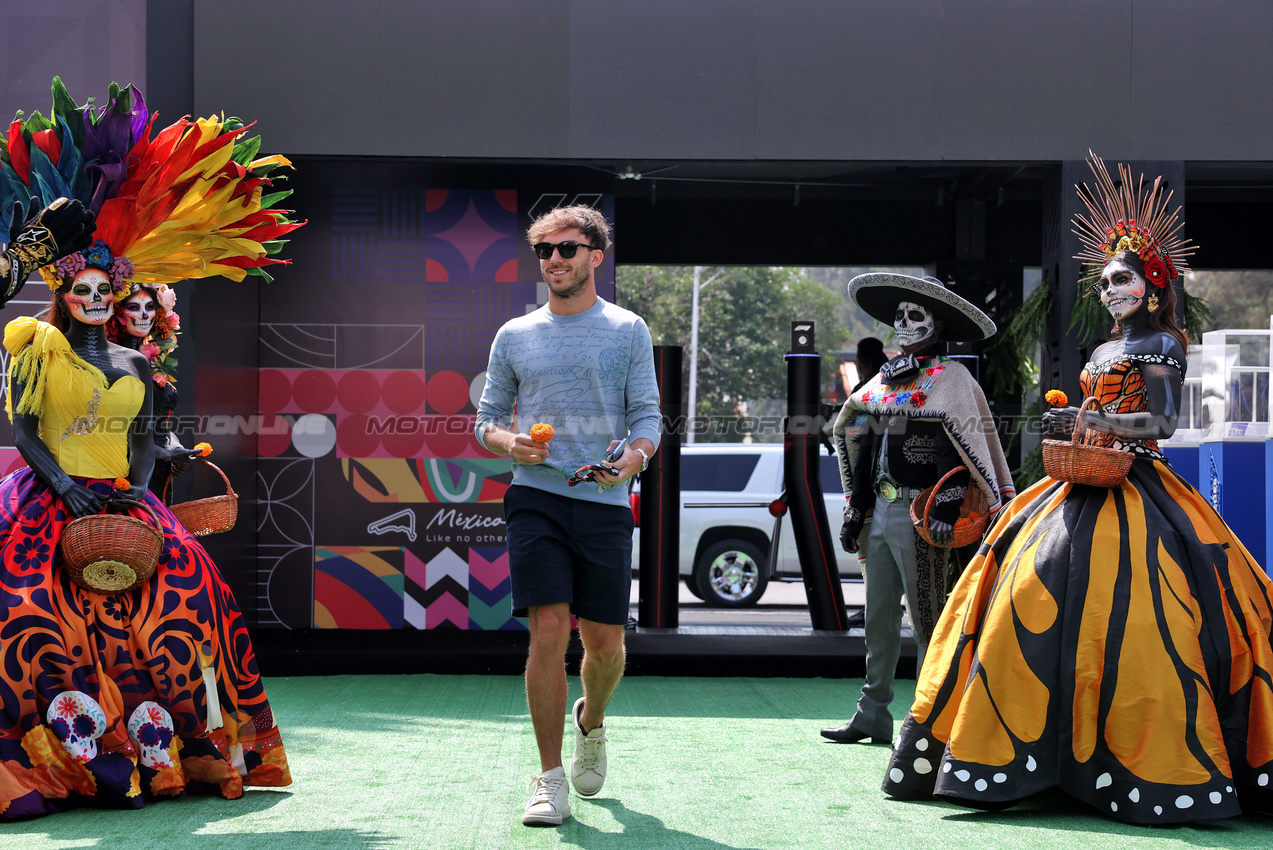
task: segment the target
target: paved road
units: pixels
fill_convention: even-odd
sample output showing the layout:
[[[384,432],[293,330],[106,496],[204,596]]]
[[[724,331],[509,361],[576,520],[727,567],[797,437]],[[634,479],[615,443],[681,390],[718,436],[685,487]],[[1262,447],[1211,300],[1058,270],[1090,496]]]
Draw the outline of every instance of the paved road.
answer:
[[[806,591],[802,582],[771,582],[756,607],[737,609],[710,608],[691,594],[682,581],[679,593],[679,624],[684,625],[782,625],[808,628],[811,624],[808,612]],[[864,604],[865,585],[859,580],[847,580],[841,583],[846,606],[860,606]],[[637,616],[639,596],[639,584],[634,580],[631,598],[632,616]]]

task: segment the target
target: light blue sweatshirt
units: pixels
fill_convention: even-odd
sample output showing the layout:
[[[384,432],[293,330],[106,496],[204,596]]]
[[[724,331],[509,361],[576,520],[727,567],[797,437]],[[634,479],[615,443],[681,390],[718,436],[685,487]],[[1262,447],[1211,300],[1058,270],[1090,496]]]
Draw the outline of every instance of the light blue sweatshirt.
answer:
[[[594,306],[575,315],[556,315],[545,306],[501,326],[492,344],[485,387],[479,404],[475,430],[480,442],[493,423],[510,428],[515,408],[519,432],[528,433],[531,426],[544,421],[555,429],[547,461],[536,465],[513,464],[514,483],[599,503],[627,504],[627,488],[618,485],[598,494],[596,485],[586,482],[570,488],[566,481],[581,466],[602,462],[611,440],[646,438],[658,448],[662,425],[650,334],[643,318],[598,297]]]

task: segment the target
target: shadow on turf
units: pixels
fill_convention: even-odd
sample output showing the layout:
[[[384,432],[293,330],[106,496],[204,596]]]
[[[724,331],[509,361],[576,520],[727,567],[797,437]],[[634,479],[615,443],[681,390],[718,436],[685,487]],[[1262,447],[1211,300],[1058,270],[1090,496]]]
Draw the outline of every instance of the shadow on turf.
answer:
[[[618,833],[602,831],[578,820],[579,810],[561,831],[562,844],[573,844],[588,850],[602,850],[606,848],[659,847],[675,847],[679,850],[757,850],[757,848],[742,848],[722,843],[680,830],[668,829],[660,819],[651,815],[629,809],[616,799],[597,799],[588,801],[589,805],[606,809],[623,827],[623,831]]]
[[[1032,827],[1060,830],[1141,836],[1169,831],[1175,840],[1212,847],[1218,837],[1227,834],[1235,835],[1246,831],[1246,827],[1263,829],[1269,820],[1260,814],[1244,814],[1236,818],[1156,825],[1132,824],[1106,817],[1090,806],[1059,789],[1050,789],[1027,798],[1010,808],[994,811],[964,809],[948,802],[935,799],[906,801],[904,805],[915,805],[940,808],[949,812],[945,820],[1026,828]],[[1194,842],[1188,834],[1191,829],[1201,833]]]
[[[291,793],[248,789],[240,799],[228,800],[212,795],[194,795],[168,800],[148,800],[147,805],[138,811],[89,804],[58,814],[3,824],[3,835],[27,836],[30,848],[44,846],[45,841],[66,843],[97,839],[104,846],[129,846],[115,843],[135,837],[156,840],[178,847],[215,846],[211,843],[221,841],[240,850],[278,850],[289,847],[336,847],[354,850],[386,850],[397,843],[395,836],[349,829],[302,831],[266,831],[255,834],[237,833],[211,835],[201,831],[207,826],[227,818],[235,818],[264,811],[289,798]]]

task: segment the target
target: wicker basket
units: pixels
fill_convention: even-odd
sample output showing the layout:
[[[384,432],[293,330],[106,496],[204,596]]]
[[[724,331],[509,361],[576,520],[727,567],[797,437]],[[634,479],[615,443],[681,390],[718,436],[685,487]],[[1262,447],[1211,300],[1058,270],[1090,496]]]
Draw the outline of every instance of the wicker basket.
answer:
[[[1086,428],[1084,435],[1080,436],[1080,425],[1087,410],[1098,402],[1096,398],[1090,396],[1084,402],[1076,419],[1071,441],[1042,440],[1042,449],[1044,467],[1048,476],[1059,481],[1108,488],[1118,488],[1126,478],[1134,457],[1133,453],[1116,449],[1087,444],[1085,440],[1093,432]]]
[[[103,506],[103,513],[77,518],[64,527],[60,542],[64,565],[73,580],[88,591],[111,594],[130,591],[144,584],[154,573],[163,542],[163,535],[158,518],[150,507],[138,501],[118,498],[107,501]],[[153,524],[127,515],[106,513],[107,509],[119,506],[141,507],[149,514]]]
[[[951,543],[942,544],[935,542],[929,529],[929,515],[935,503],[935,496],[950,477],[967,468],[960,466],[949,471],[933,486],[925,489],[911,502],[910,513],[912,521],[922,538],[931,545],[947,548],[961,547],[980,541],[986,530],[989,518],[988,504],[984,491],[970,480],[959,514],[961,520],[977,515],[975,519],[966,524],[954,526]]]
[[[234,527],[237,517],[237,495],[228,478],[220,468],[208,461],[203,461],[201,465],[209,467],[221,476],[226,488],[226,494],[199,499],[171,505],[170,510],[192,535],[199,537],[227,531]],[[164,485],[164,500],[167,501],[172,479],[171,474]]]

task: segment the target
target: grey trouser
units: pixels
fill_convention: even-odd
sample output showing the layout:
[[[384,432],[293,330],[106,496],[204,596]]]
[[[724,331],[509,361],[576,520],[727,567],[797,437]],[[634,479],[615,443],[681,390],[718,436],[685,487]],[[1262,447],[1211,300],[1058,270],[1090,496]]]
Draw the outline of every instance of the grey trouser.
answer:
[[[891,503],[877,495],[865,551],[865,638],[867,653],[865,684],[855,714],[850,723],[853,728],[873,737],[892,739],[893,718],[889,708],[893,698],[893,683],[901,648],[902,597],[905,595],[918,648],[917,669],[921,668],[929,637],[918,624],[919,594],[916,565],[917,559],[917,536],[909,516],[910,502],[919,491],[903,487],[901,498]]]

